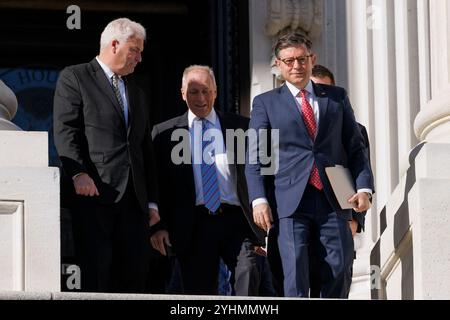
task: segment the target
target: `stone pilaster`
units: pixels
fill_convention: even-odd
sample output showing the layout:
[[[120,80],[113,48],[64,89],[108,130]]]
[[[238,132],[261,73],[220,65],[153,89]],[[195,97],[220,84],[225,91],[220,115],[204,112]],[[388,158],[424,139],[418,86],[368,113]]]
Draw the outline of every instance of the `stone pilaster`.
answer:
[[[48,137],[47,132],[24,132],[10,121],[15,115],[18,103],[15,94],[0,80],[0,262],[0,290],[19,291],[32,291],[36,292],[60,290],[60,254],[59,169],[48,167]]]
[[[429,71],[428,78],[429,90],[422,95],[421,104],[421,109],[415,120],[414,127],[417,138],[421,141],[426,142],[425,147],[421,149],[416,159],[416,183],[410,194],[410,201],[415,204],[409,207],[414,221],[412,226],[413,236],[414,282],[414,299],[449,299],[448,289],[450,285],[450,256],[449,244],[450,226],[449,222],[450,208],[449,192],[450,188],[450,35],[450,3],[445,0],[433,0],[428,2],[429,14]]]

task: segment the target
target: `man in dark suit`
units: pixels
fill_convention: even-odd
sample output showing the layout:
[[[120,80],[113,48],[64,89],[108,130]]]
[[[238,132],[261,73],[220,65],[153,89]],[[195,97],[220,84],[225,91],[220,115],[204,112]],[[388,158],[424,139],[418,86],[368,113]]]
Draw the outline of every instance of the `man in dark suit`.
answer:
[[[370,206],[369,198],[373,189],[373,180],[361,134],[359,130],[349,101],[344,89],[337,87],[317,85],[310,81],[311,71],[316,59],[315,55],[311,52],[311,42],[301,35],[291,32],[279,38],[275,46],[276,63],[287,84],[254,98],[249,129],[254,129],[258,132],[262,129],[278,130],[279,139],[275,170],[272,178],[262,175],[261,162],[249,163],[246,167],[249,197],[252,202],[254,219],[257,225],[266,230],[274,224],[284,277],[284,295],[308,297],[310,288],[309,279],[309,247],[319,240],[325,249],[319,257],[322,278],[321,289],[321,297],[347,297],[349,284],[351,280],[350,268],[353,258],[353,240],[348,221],[352,220],[352,210],[342,210],[335,197],[325,173],[325,167],[340,165],[349,168],[356,185],[357,193],[348,200],[358,213],[367,210]],[[267,183],[268,179],[273,179],[271,183]]]
[[[149,242],[149,223],[155,224],[159,219],[156,203],[154,162],[147,102],[145,95],[134,83],[130,75],[140,61],[146,35],[145,30],[141,25],[126,18],[121,18],[108,23],[101,36],[100,53],[91,62],[67,67],[61,73],[57,83],[54,100],[54,131],[55,143],[65,174],[72,180],[76,199],[73,212],[75,250],[81,265],[81,283],[83,291],[116,292],[143,292],[145,283]]]
[[[310,272],[310,297],[320,297],[320,268],[317,262],[317,259],[314,259],[322,248],[319,243],[319,247],[312,247],[311,249]],[[335,79],[333,73],[326,67],[315,63],[312,70],[311,79],[314,83],[318,84],[331,85],[335,86]],[[364,228],[366,211],[360,212],[356,212],[352,211],[352,220],[349,222],[353,237],[357,233],[361,232]],[[366,128],[358,122],[358,126],[363,137],[364,145],[367,150],[367,154],[369,158],[369,164],[370,162],[370,148],[368,136]],[[356,250],[354,255],[356,259]],[[349,286],[348,291],[351,290]]]
[[[314,83],[318,84],[322,84],[335,86],[335,79],[333,73],[329,69],[324,66],[316,64],[314,65],[312,70],[311,79]],[[354,235],[364,229],[366,211],[358,213],[353,212],[353,220],[349,221],[353,236]],[[364,146],[367,150],[367,154],[370,162],[370,147],[368,135],[365,126],[358,122],[357,123],[363,138]]]
[[[180,267],[184,290],[188,294],[218,294],[218,282],[219,262],[221,257],[232,273],[231,280],[235,295],[258,295],[259,278],[254,245],[263,245],[264,232],[253,223],[248,197],[244,170],[245,166],[245,133],[248,127],[248,119],[235,114],[228,114],[217,111],[213,108],[217,90],[212,68],[196,65],[186,68],[183,74],[181,94],[189,109],[185,114],[162,123],[155,126],[152,133],[159,175],[160,197],[159,203],[161,218],[158,231],[151,238],[152,246],[164,255],[167,254],[165,246],[171,246],[176,254]],[[228,134],[235,132],[243,138],[232,144],[234,137]]]

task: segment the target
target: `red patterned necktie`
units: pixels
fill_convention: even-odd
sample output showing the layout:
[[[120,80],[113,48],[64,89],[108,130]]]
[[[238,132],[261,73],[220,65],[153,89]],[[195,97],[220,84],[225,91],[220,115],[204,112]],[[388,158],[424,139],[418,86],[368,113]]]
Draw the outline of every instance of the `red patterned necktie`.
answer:
[[[310,104],[306,98],[306,89],[301,89],[300,93],[302,101],[301,104],[301,110],[303,119],[309,134],[312,140],[314,141],[317,127],[315,118],[313,110]],[[323,187],[319,174],[318,169],[315,162],[314,162],[312,170],[310,175],[309,182],[312,185],[316,188],[322,191]]]

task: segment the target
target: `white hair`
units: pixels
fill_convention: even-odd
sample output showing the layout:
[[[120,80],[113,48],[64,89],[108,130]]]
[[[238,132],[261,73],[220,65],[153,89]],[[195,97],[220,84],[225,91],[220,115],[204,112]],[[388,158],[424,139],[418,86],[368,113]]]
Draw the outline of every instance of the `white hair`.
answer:
[[[214,73],[212,68],[208,66],[204,65],[192,65],[184,69],[182,80],[182,87],[184,90],[187,86],[187,76],[191,71],[195,71],[198,70],[208,72],[212,80],[213,84],[215,90],[217,90],[217,87]]]
[[[108,23],[101,35],[100,42],[100,50],[104,49],[115,39],[125,42],[134,37],[140,38],[144,40],[146,39],[146,30],[142,25],[127,18],[119,18]]]

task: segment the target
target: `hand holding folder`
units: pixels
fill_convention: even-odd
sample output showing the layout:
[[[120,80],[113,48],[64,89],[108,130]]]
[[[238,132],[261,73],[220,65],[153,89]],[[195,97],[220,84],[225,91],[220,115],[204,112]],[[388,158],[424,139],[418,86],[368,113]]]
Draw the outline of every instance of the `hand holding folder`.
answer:
[[[325,170],[336,198],[342,210],[343,209],[350,209],[354,208],[354,203],[348,203],[348,199],[350,199],[356,192],[354,182],[351,174],[348,168],[338,165],[332,167],[326,167]]]

